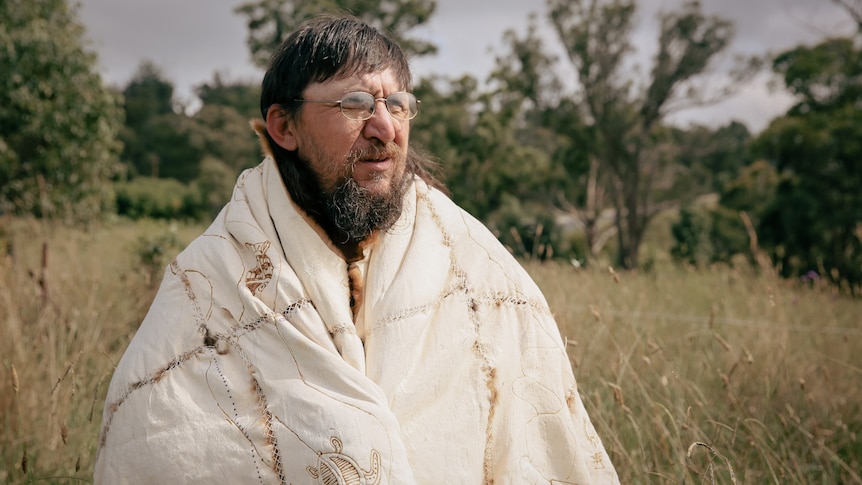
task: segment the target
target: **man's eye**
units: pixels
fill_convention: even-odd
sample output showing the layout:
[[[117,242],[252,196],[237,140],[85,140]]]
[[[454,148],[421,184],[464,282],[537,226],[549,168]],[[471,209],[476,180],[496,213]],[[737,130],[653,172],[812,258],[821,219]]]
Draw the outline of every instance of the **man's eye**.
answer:
[[[367,96],[355,95],[349,95],[342,98],[341,105],[343,109],[358,110],[369,110],[369,100],[370,96],[366,97]],[[373,97],[371,100],[373,101]]]

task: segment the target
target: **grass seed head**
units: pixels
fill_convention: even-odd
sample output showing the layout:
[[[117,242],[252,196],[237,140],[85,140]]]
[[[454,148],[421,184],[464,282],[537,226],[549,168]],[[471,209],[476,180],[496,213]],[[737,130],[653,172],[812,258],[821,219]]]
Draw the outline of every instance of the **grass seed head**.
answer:
[[[18,374],[16,369],[13,364],[11,368],[11,374],[12,388],[15,394],[17,395],[19,388],[19,381]]]

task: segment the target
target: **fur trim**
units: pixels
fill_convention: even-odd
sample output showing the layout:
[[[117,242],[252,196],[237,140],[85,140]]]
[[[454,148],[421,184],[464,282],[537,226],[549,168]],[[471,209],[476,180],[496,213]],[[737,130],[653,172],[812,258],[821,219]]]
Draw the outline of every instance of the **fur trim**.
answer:
[[[250,119],[249,123],[253,130],[257,133],[262,150],[265,157],[270,157],[274,160],[276,160],[273,148],[269,139],[267,136],[266,125],[265,121],[259,118]]]

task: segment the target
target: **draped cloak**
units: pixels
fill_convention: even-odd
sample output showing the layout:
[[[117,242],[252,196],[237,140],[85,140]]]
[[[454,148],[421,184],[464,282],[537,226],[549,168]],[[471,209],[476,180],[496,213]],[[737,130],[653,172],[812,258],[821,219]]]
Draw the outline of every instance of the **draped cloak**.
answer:
[[[545,299],[527,273],[483,225],[418,178],[410,186],[399,221],[376,241],[363,263],[364,297],[355,318],[351,309],[346,262],[290,198],[271,157],[240,175],[231,200],[211,226],[170,263],[152,306],[116,368],[106,398],[95,473],[96,483],[182,483],[375,485],[384,484],[590,484],[619,483],[615,472],[582,403],[560,335]]]

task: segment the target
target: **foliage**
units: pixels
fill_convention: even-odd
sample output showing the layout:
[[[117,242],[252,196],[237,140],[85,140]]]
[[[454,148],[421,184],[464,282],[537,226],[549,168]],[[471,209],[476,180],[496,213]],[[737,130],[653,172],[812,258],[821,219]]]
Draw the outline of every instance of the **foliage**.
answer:
[[[119,182],[115,184],[117,214],[134,219],[150,218],[163,219],[177,219],[196,218],[204,213],[209,214],[203,207],[198,190],[173,179],[161,179],[146,177],[138,177],[129,182]]]
[[[748,149],[753,136],[743,123],[732,121],[716,129],[697,125],[684,129],[673,129],[673,136],[679,147],[678,161],[681,170],[679,176],[697,193],[721,191],[724,185],[737,177],[743,169],[753,163],[753,157]],[[689,196],[692,192],[687,191]]]
[[[280,43],[304,21],[318,14],[347,12],[357,16],[391,36],[409,55],[424,55],[436,52],[436,48],[433,44],[408,36],[408,31],[427,22],[437,6],[435,0],[250,0],[236,8],[236,12],[246,16],[249,32],[247,42],[254,62],[263,67],[267,65],[270,55]]]
[[[494,230],[500,242],[519,258],[544,261],[554,258],[575,258],[579,257],[578,248],[572,248],[571,240],[567,240],[559,229],[552,215],[540,207],[532,207],[534,203],[526,203],[514,196],[507,194],[503,194],[501,207],[491,215],[486,224]]]
[[[496,56],[496,66],[489,79],[493,89],[482,93],[475,78],[467,76],[455,80],[423,79],[414,90],[423,102],[423,112],[413,123],[410,142],[415,142],[441,158],[454,200],[472,214],[485,222],[514,254],[527,258],[570,257],[578,251],[571,243],[571,238],[558,227],[553,199],[565,187],[572,187],[558,166],[558,161],[577,164],[578,145],[573,141],[579,133],[578,117],[555,98],[559,87],[552,68],[555,59],[545,55],[532,17],[527,37],[521,40],[511,31],[504,36],[504,52]],[[572,136],[562,136],[546,126],[555,125],[573,130]]]
[[[583,231],[586,256],[597,258],[611,238],[616,237],[619,266],[632,268],[638,266],[638,250],[648,224],[657,213],[709,191],[735,176],[749,160],[745,148],[749,135],[743,124],[732,124],[714,131],[699,126],[687,131],[664,125],[664,118],[673,103],[685,99],[697,103],[707,96],[694,82],[716,54],[724,49],[733,31],[727,20],[702,15],[699,2],[688,2],[681,11],[660,15],[659,51],[654,61],[652,76],[645,84],[627,75],[635,8],[634,1],[600,0],[550,0],[549,5],[551,23],[575,72],[575,92],[566,92],[563,72],[537,33],[536,18],[531,16],[525,36],[520,37],[511,30],[504,34],[503,52],[498,55],[490,80],[494,89],[486,96],[476,95],[477,100],[488,98],[475,109],[479,119],[487,112],[503,119],[498,146],[511,138],[548,156],[551,165],[535,164],[533,177],[543,177],[537,188],[518,196],[531,201],[532,210],[548,213],[561,213]],[[504,182],[500,187],[505,192],[515,189]]]
[[[230,199],[236,180],[236,171],[218,159],[207,156],[201,161],[201,173],[192,186],[199,192],[200,212],[200,217],[205,220],[212,219]]]
[[[260,102],[261,88],[259,83],[255,83],[226,80],[222,74],[215,72],[211,82],[202,84],[196,87],[196,93],[205,107],[214,105],[231,108],[246,119],[258,118],[262,116],[260,110]]]
[[[724,185],[720,193],[720,205],[738,211],[746,211],[755,223],[759,222],[765,213],[773,203],[774,194],[779,182],[779,175],[775,166],[765,160],[761,159],[742,169],[739,175],[733,180]]]
[[[785,276],[797,275],[815,271],[834,282],[845,285],[852,291],[862,283],[862,187],[862,101],[862,48],[851,38],[830,39],[812,47],[799,47],[779,55],[774,62],[774,69],[784,77],[785,84],[797,97],[798,101],[785,116],[775,120],[757,140],[756,149],[774,163],[782,175],[773,203],[766,212],[759,226],[762,242],[769,249]]]
[[[145,125],[148,120],[158,116],[174,113],[173,86],[164,76],[160,68],[151,61],[143,60],[139,66],[135,74],[123,90],[124,107],[126,115],[126,124],[135,128]]]
[[[709,239],[712,249],[711,262],[730,263],[735,255],[745,255],[754,263],[760,241],[750,239],[757,236],[748,233],[759,226],[775,203],[775,192],[780,182],[779,173],[773,165],[764,160],[759,160],[742,169],[738,177],[726,184],[720,193],[719,206],[712,210],[709,231]],[[752,222],[752,227],[746,227],[743,217],[747,217]]]
[[[193,123],[188,133],[193,146],[198,147],[204,155],[199,163],[199,173],[192,185],[199,191],[202,207],[201,216],[205,218],[214,216],[229,199],[237,177],[242,170],[255,166],[261,162],[262,154],[257,134],[250,126],[250,120],[260,117],[259,107],[260,85],[235,81],[231,82],[225,81],[219,73],[215,73],[212,82],[203,84],[196,89],[204,105],[191,117]]]
[[[79,221],[91,220],[109,209],[110,193],[103,182],[115,172],[117,151],[116,134],[122,119],[115,95],[104,86],[96,70],[96,58],[86,47],[83,28],[77,18],[77,9],[69,7],[67,0],[4,0],[0,5],[0,104],[0,213],[30,214]]]
[[[133,251],[139,269],[143,271],[149,283],[155,288],[161,282],[159,278],[175,254],[183,248],[178,236],[174,225],[166,230],[158,232],[147,233],[138,237],[134,244]]]
[[[710,211],[709,216],[708,238],[710,251],[709,258],[709,263],[723,263],[732,264],[739,259],[738,255],[749,264],[754,264],[757,255],[752,250],[751,234],[743,219],[743,214],[748,215],[748,211],[737,211],[720,205]]]
[[[184,113],[174,112],[173,86],[163,75],[157,66],[149,62],[143,62],[123,91],[127,120],[120,137],[124,144],[122,159],[129,167],[133,175],[149,176],[159,178],[169,177],[187,183],[194,179],[199,173],[199,162],[206,147],[194,144],[191,134],[195,126]]]
[[[671,249],[671,255],[674,260],[685,262],[696,266],[704,264],[710,255],[709,241],[706,237],[709,232],[708,219],[701,211],[697,211],[689,207],[683,207],[680,211],[678,221],[670,228],[675,242]]]
[[[262,159],[260,144],[256,132],[250,127],[249,119],[230,106],[210,103],[202,106],[191,118],[186,133],[189,138],[190,145],[196,148],[202,155],[201,160],[208,157],[217,159],[229,169],[231,173],[227,174],[231,184],[242,170],[257,165]],[[206,167],[200,162],[198,166],[199,170],[198,177],[205,176]]]
[[[420,79],[414,89],[414,93],[421,102],[419,115],[411,122],[410,144],[431,153],[441,160],[442,170],[449,184],[453,199],[474,215],[482,219],[481,207],[485,202],[483,194],[476,178],[467,172],[468,166],[466,147],[470,142],[470,133],[476,121],[476,108],[479,103],[478,84],[475,78],[465,76],[459,79],[446,81],[445,86],[437,87],[440,80],[432,78]],[[472,185],[476,190],[465,190]]]
[[[549,155],[539,146],[540,141],[528,138],[506,105],[498,103],[496,98],[479,93],[475,79],[464,76],[439,89],[432,80],[421,80],[415,91],[423,103],[423,113],[413,121],[410,140],[443,159],[443,170],[454,200],[474,216],[482,220],[499,236],[506,239],[515,231],[519,236],[532,239],[528,234],[541,225],[549,235],[554,222],[542,202],[546,195],[543,188],[552,175]],[[534,251],[523,252],[524,244],[511,240],[506,240],[516,254],[529,257]],[[549,247],[544,255],[555,254],[554,250]]]
[[[121,135],[125,142],[124,159],[129,165],[130,183],[118,184],[118,213],[134,218],[147,217],[174,219],[184,217],[208,218],[214,215],[228,200],[234,183],[240,171],[260,163],[261,156],[257,136],[249,125],[249,118],[238,110],[252,112],[254,107],[249,106],[250,99],[259,95],[259,88],[241,83],[228,83],[216,72],[213,82],[197,87],[204,104],[192,115],[175,111],[172,83],[164,78],[157,66],[145,61],[123,91],[126,97],[125,107],[130,114]]]
[[[659,211],[676,202],[685,186],[679,183],[679,148],[663,121],[672,102],[683,96],[697,100],[702,97],[692,81],[702,74],[714,56],[725,48],[734,32],[728,20],[703,14],[699,2],[688,2],[679,10],[661,14],[658,47],[649,80],[641,87],[636,79],[626,75],[628,55],[633,51],[631,36],[636,6],[634,0],[549,0],[550,20],[575,71],[579,92],[573,99],[593,140],[587,144],[590,156],[606,179],[603,184],[614,207],[619,266],[626,268],[638,267],[638,251],[648,224]],[[593,211],[601,214],[601,207]]]
[[[771,164],[764,160],[758,161],[741,169],[738,176],[724,185],[719,193],[718,205],[714,207],[701,206],[696,203],[684,206],[680,212],[680,218],[671,228],[675,243],[670,252],[675,259],[693,264],[722,263],[732,263],[736,255],[744,255],[751,262],[755,261],[753,250],[759,250],[756,246],[752,249],[751,235],[742,218],[747,217],[755,228],[775,203],[775,191],[779,184],[779,174]]]
[[[555,70],[558,58],[547,53],[544,42],[539,36],[536,17],[531,15],[525,37],[519,37],[512,29],[504,33],[503,51],[496,56],[494,69],[489,78],[493,88],[489,95],[489,107],[509,125],[512,139],[541,153],[541,158],[525,158],[515,162],[531,171],[529,191],[520,191],[516,200],[527,204],[511,204],[522,209],[505,215],[512,221],[525,221],[509,230],[511,237],[503,231],[500,235],[505,243],[523,248],[524,256],[534,256],[535,249],[526,251],[529,246],[546,248],[537,252],[547,257],[553,255],[564,258],[595,256],[603,244],[600,225],[601,209],[595,201],[603,199],[602,189],[595,191],[597,174],[590,166],[589,145],[592,140],[577,105],[569,98],[562,95],[562,83]],[[583,227],[588,252],[575,248],[563,233],[556,213],[575,218]],[[543,239],[539,244],[530,243],[531,239]],[[507,186],[502,188],[509,192],[518,192]],[[515,185],[523,182],[513,179]],[[529,217],[522,213],[529,210]]]

